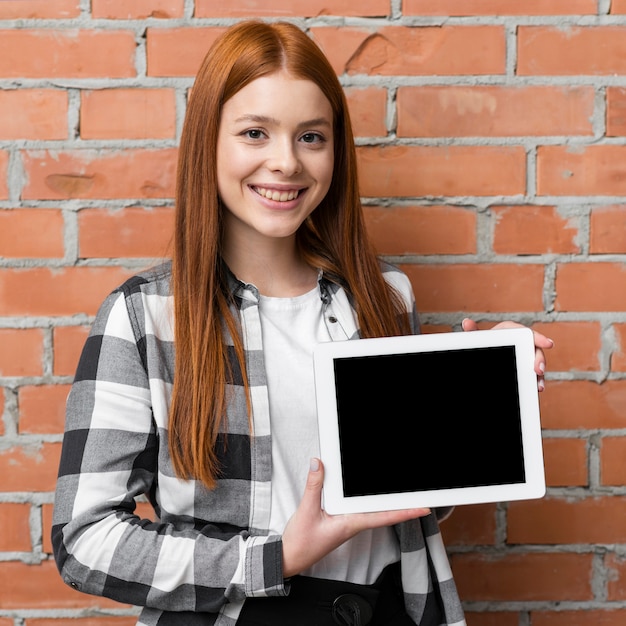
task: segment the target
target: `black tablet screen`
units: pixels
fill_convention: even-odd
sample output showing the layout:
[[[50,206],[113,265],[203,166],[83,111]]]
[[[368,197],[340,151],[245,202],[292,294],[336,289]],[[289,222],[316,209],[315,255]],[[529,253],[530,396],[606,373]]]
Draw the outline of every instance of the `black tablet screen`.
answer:
[[[521,483],[525,482],[515,350],[514,345],[483,348],[339,358],[334,360],[344,493],[345,497],[466,487]]]

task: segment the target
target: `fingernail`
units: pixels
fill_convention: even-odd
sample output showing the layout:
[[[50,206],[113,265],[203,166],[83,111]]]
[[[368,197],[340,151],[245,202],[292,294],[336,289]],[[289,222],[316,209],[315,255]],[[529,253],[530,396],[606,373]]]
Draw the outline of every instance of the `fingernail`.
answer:
[[[539,380],[538,383],[538,387],[539,391],[544,391],[545,387],[545,384],[543,380]]]
[[[310,463],[310,470],[314,472],[318,471],[319,469],[319,459],[315,458],[311,458]]]
[[[539,365],[539,369],[540,369],[542,373],[545,372],[545,363],[541,362]]]

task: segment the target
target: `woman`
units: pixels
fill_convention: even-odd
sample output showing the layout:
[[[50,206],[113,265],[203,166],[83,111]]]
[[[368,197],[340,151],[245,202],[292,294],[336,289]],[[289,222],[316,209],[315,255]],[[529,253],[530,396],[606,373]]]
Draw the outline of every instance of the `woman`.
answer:
[[[210,49],[198,74],[188,106],[181,142],[177,184],[175,249],[172,261],[130,279],[104,301],[83,352],[67,406],[67,421],[56,496],[53,529],[54,554],[65,582],[82,591],[144,607],[138,625],[381,624],[434,626],[465,623],[438,528],[438,512],[421,509],[329,517],[321,507],[323,469],[318,456],[312,354],[316,342],[420,332],[410,282],[397,268],[379,263],[367,239],[360,205],[354,144],[344,95],[336,76],[323,54],[301,30],[291,24],[250,21],[231,27]],[[137,498],[146,493],[158,514],[158,524],[134,515]],[[548,339],[536,333],[536,371],[541,378]]]

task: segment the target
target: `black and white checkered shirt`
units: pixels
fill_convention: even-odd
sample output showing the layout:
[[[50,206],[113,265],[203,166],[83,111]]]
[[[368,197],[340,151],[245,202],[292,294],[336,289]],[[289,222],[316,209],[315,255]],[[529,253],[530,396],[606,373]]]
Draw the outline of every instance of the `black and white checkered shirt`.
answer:
[[[66,427],[55,500],[52,536],[56,561],[65,583],[81,591],[144,607],[137,625],[233,626],[246,598],[287,595],[289,585],[283,580],[281,536],[268,533],[271,495],[271,441],[269,407],[262,351],[257,289],[231,278],[231,286],[241,324],[251,391],[255,438],[250,438],[243,386],[235,376],[225,429],[217,446],[223,470],[215,490],[209,492],[200,482],[176,478],[168,452],[168,415],[174,371],[173,310],[170,288],[171,266],[167,263],[132,278],[109,295],[100,308],[83,351],[67,405]],[[442,597],[446,625],[463,626],[465,622],[435,514],[397,526],[401,551],[402,577],[407,611],[419,625],[429,593]],[[333,341],[359,338],[355,314],[345,291],[321,277],[319,284],[326,322]],[[384,265],[385,278],[403,294],[416,332],[420,332],[409,279],[395,267]],[[155,508],[158,523],[135,516],[136,500],[145,494]]]

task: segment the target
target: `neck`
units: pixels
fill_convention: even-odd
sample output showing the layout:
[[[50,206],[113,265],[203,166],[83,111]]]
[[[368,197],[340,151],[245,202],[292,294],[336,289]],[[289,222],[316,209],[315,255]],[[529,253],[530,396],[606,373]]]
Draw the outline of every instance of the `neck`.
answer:
[[[235,276],[241,281],[255,285],[262,295],[273,297],[293,297],[304,294],[314,288],[317,281],[317,271],[303,261],[296,247],[295,240],[282,242],[283,245],[274,245],[269,248],[262,249],[245,246],[224,246],[223,258]]]

